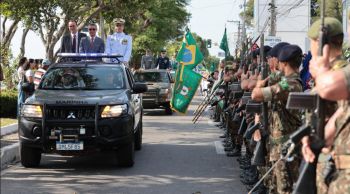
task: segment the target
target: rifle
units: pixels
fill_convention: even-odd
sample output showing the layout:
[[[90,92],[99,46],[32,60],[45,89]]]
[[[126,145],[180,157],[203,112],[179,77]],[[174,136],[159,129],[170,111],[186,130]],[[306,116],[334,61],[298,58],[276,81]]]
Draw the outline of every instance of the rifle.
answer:
[[[294,189],[293,194],[317,194],[316,181],[316,172],[318,157],[321,151],[324,146],[324,137],[325,115],[325,105],[326,101],[320,98],[317,94],[299,93],[290,93],[287,104],[287,108],[292,109],[305,109],[312,114],[311,118],[311,122],[307,122],[291,135],[288,142],[294,145],[298,143],[304,136],[309,135],[311,142],[310,146],[315,155],[315,161],[312,163],[306,163],[303,168],[296,184],[295,191]]]
[[[255,148],[254,153],[255,153],[252,159],[252,164],[258,165],[265,165],[265,156],[267,155],[267,151],[265,145],[266,139],[268,135],[268,109],[267,102],[263,102],[262,105],[262,110],[263,118],[261,134],[261,139],[257,144]],[[266,79],[268,75],[268,68],[266,62],[265,64],[264,55],[264,34],[261,34],[261,40],[260,53],[261,61],[260,59],[261,65],[262,79]]]
[[[321,99],[317,94],[310,94],[306,95],[298,94],[294,94],[294,100],[293,98],[293,94],[289,94],[288,102],[289,104],[289,108],[307,109],[312,111],[311,123],[308,123],[298,130],[292,136],[291,140],[295,141],[302,137],[304,134],[308,134],[310,137],[310,147],[314,154],[315,154],[315,158],[314,162],[305,164],[298,178],[295,189],[292,194],[317,194],[316,179],[316,175],[317,163],[319,155],[325,143],[324,140],[325,114],[325,110],[326,100]],[[325,16],[325,0],[322,0],[321,19],[321,26],[319,34],[319,49],[318,53],[321,57],[323,54],[323,48],[327,42],[327,30],[324,24]],[[307,99],[310,103],[310,105],[305,105]],[[301,100],[306,100],[303,102],[299,101]],[[287,106],[288,109],[288,103]]]

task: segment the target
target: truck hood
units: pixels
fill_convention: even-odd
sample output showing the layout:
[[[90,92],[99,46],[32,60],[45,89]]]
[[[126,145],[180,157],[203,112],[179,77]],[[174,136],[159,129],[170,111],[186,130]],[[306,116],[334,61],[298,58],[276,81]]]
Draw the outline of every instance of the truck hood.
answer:
[[[128,90],[95,90],[91,91],[83,90],[37,90],[31,97],[26,100],[26,103],[35,104],[44,104],[42,103],[51,104],[95,104],[97,103],[101,105],[110,104],[118,104],[127,103],[128,100],[126,96],[131,94]]]

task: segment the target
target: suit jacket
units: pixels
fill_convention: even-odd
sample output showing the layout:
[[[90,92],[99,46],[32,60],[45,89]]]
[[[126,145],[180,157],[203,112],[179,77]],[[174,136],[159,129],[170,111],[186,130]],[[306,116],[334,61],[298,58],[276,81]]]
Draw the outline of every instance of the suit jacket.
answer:
[[[72,47],[72,40],[71,33],[67,34],[62,38],[60,52],[63,53],[71,53],[73,52]],[[88,36],[84,33],[82,33],[78,32],[78,42],[77,46],[78,48],[77,53],[79,50],[79,45],[82,38]]]
[[[80,42],[79,48],[79,52],[82,53],[104,53],[105,47],[104,41],[100,38],[96,36],[95,36],[92,46],[91,43],[91,37],[83,37]]]

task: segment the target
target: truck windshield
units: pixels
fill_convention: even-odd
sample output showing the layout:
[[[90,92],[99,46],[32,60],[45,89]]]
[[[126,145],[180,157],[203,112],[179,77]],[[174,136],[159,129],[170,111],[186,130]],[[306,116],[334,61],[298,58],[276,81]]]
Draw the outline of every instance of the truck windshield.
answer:
[[[160,82],[169,83],[169,79],[167,73],[165,72],[137,72],[136,74],[135,72],[134,78],[136,82]]]
[[[122,69],[119,67],[97,67],[62,67],[49,69],[43,78],[40,84],[39,89],[44,89],[51,90],[49,89],[68,90],[82,89],[85,90],[106,90],[125,89],[125,84],[124,75]]]

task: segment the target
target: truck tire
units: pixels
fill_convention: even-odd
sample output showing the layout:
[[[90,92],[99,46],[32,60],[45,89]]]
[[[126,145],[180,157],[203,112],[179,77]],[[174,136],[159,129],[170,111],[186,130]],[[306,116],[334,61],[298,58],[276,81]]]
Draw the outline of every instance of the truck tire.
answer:
[[[41,155],[41,151],[38,149],[25,146],[21,143],[20,144],[20,152],[21,164],[25,167],[37,167],[40,165]]]
[[[135,134],[135,150],[141,150],[142,146],[142,140],[143,128],[142,121],[141,119],[138,125],[138,128]]]
[[[169,104],[168,103],[165,107],[165,113],[168,115],[172,115],[173,112],[170,105],[170,101]]]
[[[121,167],[132,167],[134,164],[135,144],[133,139],[130,143],[123,145],[117,150],[118,166]]]

